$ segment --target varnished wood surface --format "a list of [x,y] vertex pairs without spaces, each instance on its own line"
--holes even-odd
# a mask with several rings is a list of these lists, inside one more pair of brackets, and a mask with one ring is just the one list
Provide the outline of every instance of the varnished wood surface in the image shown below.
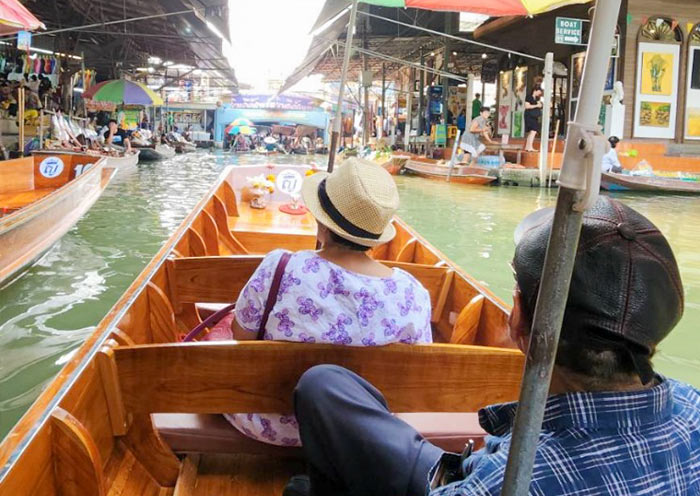
[[250,207],[249,203],[243,202],[238,204],[238,210],[239,216],[233,216],[229,217],[229,226],[234,235],[239,231],[260,233],[265,234],[269,233],[289,235],[308,236],[316,236],[316,222],[312,215],[308,212],[302,215],[292,215],[284,213],[279,210],[280,203],[271,203],[266,209],[257,209]]
[[[125,399],[145,392],[131,393],[134,382],[124,385],[120,368],[102,365],[103,375],[94,358],[104,340],[117,335],[120,344],[174,341],[179,333],[193,325],[193,302],[178,301],[180,290],[193,292],[184,299],[214,298],[217,287],[210,294],[202,285],[187,287],[186,277],[178,284],[164,264],[167,256],[190,256],[203,250],[209,255],[216,255],[211,237],[212,225],[197,217],[205,206],[219,234],[219,254],[244,250],[227,226],[234,210],[244,211],[245,203],[236,204],[231,190],[218,185],[196,207],[59,374],[0,445],[0,495],[10,489],[12,494],[56,494],[57,482],[54,477],[50,429],[45,420],[57,404],[76,417],[93,439],[103,461],[106,495],[171,495],[181,464],[163,447],[149,422],[140,421],[155,400],[170,402],[170,394],[184,386],[169,383],[177,380],[193,366],[213,376],[231,368],[228,360],[221,369],[220,353],[191,356],[187,348],[141,375],[148,389],[161,379],[166,381],[137,410]],[[444,369],[441,346],[416,347],[412,352],[425,353],[415,370],[395,376],[390,365],[400,361],[405,368],[410,361],[405,355],[376,358],[372,349],[348,349],[349,356],[335,356],[347,352],[337,347],[324,351],[306,344],[278,343],[246,343],[242,346],[281,346],[296,357],[282,358],[280,369],[269,370],[277,380],[268,385],[252,380],[253,387],[224,385],[217,382],[200,390],[206,409],[231,406],[230,396],[260,412],[261,401],[277,410],[289,409],[289,392],[305,365],[336,360],[368,375],[369,379],[388,389],[391,403],[401,409],[401,401],[409,402],[405,409],[427,407],[427,403],[475,408],[484,403],[516,398],[523,357],[517,352],[479,347],[471,348],[465,364],[452,357]],[[504,335],[507,307],[400,220],[396,221],[398,236],[390,244],[373,250],[376,257],[394,261],[411,240],[416,240],[402,255],[410,265],[406,270],[423,270],[435,308],[443,307],[434,317],[435,329],[448,341],[452,330],[450,322],[474,295],[482,293],[485,298],[476,339],[481,344],[494,344]],[[202,465],[202,460],[217,460],[205,456],[198,464],[197,494],[280,494],[290,467],[273,460],[284,474],[270,493],[249,463],[212,461],[213,465]],[[315,229],[307,235],[291,237],[281,233],[250,233],[272,249],[281,241],[308,242],[313,249]],[[248,353],[249,368],[259,368],[260,362],[271,368],[277,358]],[[437,378],[429,373],[425,384],[416,374],[428,362],[446,385],[435,389]],[[462,377],[476,376],[466,395],[463,388],[452,380],[453,375]],[[121,420],[115,426],[111,420],[127,418],[127,436],[116,437]],[[480,356],[490,355],[483,377],[475,370]],[[185,391],[172,404],[199,396]],[[218,214],[211,196],[216,191],[220,198]],[[118,401],[117,389],[131,392]],[[247,278],[239,270],[241,281],[231,282],[242,286]],[[25,450],[21,444],[36,432]],[[216,358],[216,369],[209,368],[210,358]],[[440,263],[439,271],[423,269]],[[433,389],[423,398],[421,387]],[[151,360],[145,360],[138,366],[150,367]],[[263,474],[272,470],[262,461]],[[186,380],[184,387],[195,388],[194,383]],[[2,468],[11,459],[9,473]],[[222,346],[203,343],[188,346]],[[237,348],[235,357],[239,357],[243,348]],[[116,354],[112,364],[120,364]],[[237,481],[235,488],[229,485],[231,480]],[[221,175],[230,177],[231,169]],[[257,387],[267,388],[256,394]],[[102,377],[112,377],[106,384]],[[466,404],[463,396],[471,396]],[[116,408],[116,416],[109,415]]]
[[0,161],[0,194],[32,190],[34,187],[34,159],[30,157],[4,161]]
[[52,188],[44,188],[42,189],[37,189],[24,191],[20,191],[12,193],[4,193],[0,194],[0,208],[17,209],[24,207],[52,193],[56,189]]
[[[384,347],[348,347],[300,343],[263,341],[251,342],[188,343],[115,348],[114,355],[127,412],[156,413],[291,412],[292,391],[302,373],[316,364],[338,364],[357,372],[383,392],[391,409],[400,412],[473,412],[488,404],[517,400],[524,359],[519,351],[484,347],[445,345],[392,345]],[[177,374],[162,373],[165,369],[176,370]]]
[[[0,282],[10,278],[34,262],[54,243],[68,231],[102,194],[106,185],[102,177],[104,162],[102,161],[91,167],[80,176],[71,180],[61,187],[62,180],[60,176],[54,179],[39,179],[42,174],[35,174],[34,182],[35,190],[28,192],[17,192],[13,199],[5,197],[6,201],[23,202],[22,208],[0,218]],[[68,161],[64,167],[64,174],[69,174],[72,163]],[[0,207],[6,206],[0,200]],[[80,158],[79,155],[67,158]],[[34,201],[25,203],[34,197]]]

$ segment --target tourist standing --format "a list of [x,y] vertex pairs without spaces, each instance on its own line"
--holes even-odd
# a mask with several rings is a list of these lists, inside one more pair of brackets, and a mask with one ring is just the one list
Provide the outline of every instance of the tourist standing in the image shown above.
[[480,93],[476,93],[475,96],[474,100],[472,102],[472,113],[471,118],[474,119],[478,117],[481,113],[482,106],[481,95]]
[[540,128],[540,121],[542,114],[543,103],[541,100],[543,93],[541,86],[537,85],[533,87],[533,88],[531,93],[527,96],[525,104],[525,129],[527,136],[525,151],[532,152],[536,151],[534,148],[534,141],[538,131]]

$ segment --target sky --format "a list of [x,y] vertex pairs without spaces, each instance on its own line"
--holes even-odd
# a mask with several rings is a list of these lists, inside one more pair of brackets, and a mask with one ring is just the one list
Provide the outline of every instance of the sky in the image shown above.
[[232,42],[229,58],[240,84],[252,85],[256,90],[265,90],[269,79],[284,80],[303,60],[311,41],[310,31],[323,5],[324,0],[230,0],[230,27]]

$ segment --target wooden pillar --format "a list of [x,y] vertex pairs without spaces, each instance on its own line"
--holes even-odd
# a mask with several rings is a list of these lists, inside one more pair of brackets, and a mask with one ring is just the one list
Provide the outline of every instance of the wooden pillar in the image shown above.
[[410,135],[412,124],[412,110],[413,98],[415,79],[415,69],[411,68],[409,72],[409,80],[407,100],[406,122],[404,130],[404,147],[405,151],[409,151],[410,139]]
[[[449,83],[449,79],[443,75],[442,79],[443,97],[443,121],[446,127],[448,124],[448,120],[449,110],[448,105],[449,97],[448,93]],[[449,72],[450,48],[450,39],[446,37],[444,46],[443,63],[443,72]],[[445,16],[445,32],[452,35],[452,13],[446,11]]]
[[383,137],[384,133],[383,131],[384,123],[387,119],[386,104],[386,64],[382,62],[382,77],[381,100],[381,116],[382,128],[377,130],[377,138]]
[[[425,70],[421,68],[419,77],[420,83],[418,97],[418,124],[417,135],[420,136],[424,134],[424,98],[425,76]],[[420,64],[423,68],[425,64],[425,54],[424,49],[422,46],[420,49]]]

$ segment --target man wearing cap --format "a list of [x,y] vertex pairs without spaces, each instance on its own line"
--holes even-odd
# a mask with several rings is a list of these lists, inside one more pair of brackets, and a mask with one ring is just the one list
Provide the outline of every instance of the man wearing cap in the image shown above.
[[[551,385],[537,450],[530,494],[551,496],[578,495],[642,495],[687,496],[700,494],[700,392],[692,387],[654,373],[650,362],[659,342],[668,335],[682,317],[684,302],[683,289],[675,259],[667,240],[649,220],[618,201],[602,196],[584,219]],[[307,494],[322,495],[497,495],[501,493],[517,403],[493,405],[479,411],[480,423],[488,433],[485,448],[467,457],[443,452],[389,412],[381,393],[359,376],[341,367],[321,364],[302,375],[295,392],[295,409],[310,475],[293,478],[285,490],[285,496]],[[517,245],[513,263],[516,281],[513,308],[508,322],[512,339],[526,352],[551,223],[551,214],[535,213],[516,230]]]

